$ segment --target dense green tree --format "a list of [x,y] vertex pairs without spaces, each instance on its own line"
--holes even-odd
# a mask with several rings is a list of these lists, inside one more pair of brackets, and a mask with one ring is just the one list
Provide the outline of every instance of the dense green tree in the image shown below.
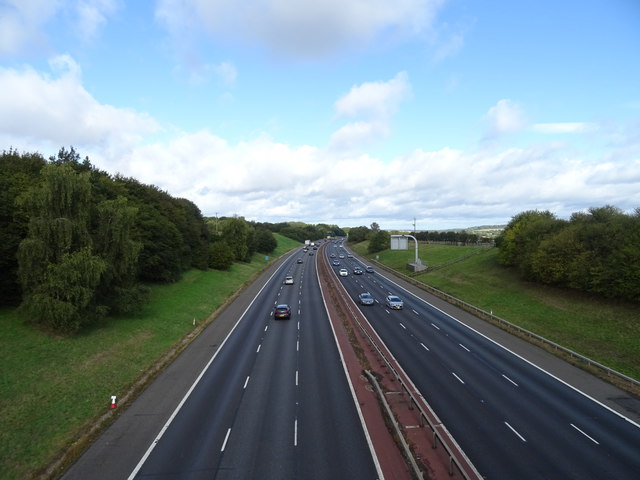
[[19,154],[16,150],[3,151],[0,157],[0,305],[17,305],[21,302],[22,292],[18,279],[18,266],[17,253],[20,242],[26,237],[28,229],[28,215],[19,199],[30,188],[37,184],[40,172],[46,163],[43,157],[39,154]]
[[627,215],[615,207],[607,206],[573,214],[568,222],[555,219],[550,213],[524,212],[516,216],[508,226],[499,242],[500,255],[506,265],[516,266],[526,279],[538,282],[566,287],[607,297],[640,301],[640,216],[637,209],[634,215]]
[[277,242],[272,232],[264,228],[257,228],[255,232],[255,249],[258,253],[269,254],[274,251],[277,246]]
[[390,234],[386,231],[381,230],[372,234],[369,239],[368,252],[373,253],[385,250],[390,248]]
[[105,270],[96,293],[96,300],[99,304],[107,306],[110,312],[119,313],[137,310],[145,300],[147,291],[137,280],[139,254],[142,248],[142,243],[134,240],[132,236],[132,231],[136,220],[137,208],[130,206],[126,198],[119,197],[114,200],[104,200],[97,207],[98,218],[97,229],[94,234],[94,250],[105,262]]
[[235,260],[240,261],[249,261],[254,250],[253,241],[254,228],[243,218],[241,217],[225,218],[221,225],[222,237],[232,249],[234,253]]
[[138,275],[140,279],[153,282],[173,282],[179,279],[183,271],[183,240],[176,226],[152,206],[139,206],[136,224],[134,230],[134,240],[142,242],[142,249],[139,256],[138,269]]
[[209,262],[208,267],[219,270],[229,270],[234,262],[235,254],[232,248],[223,240],[219,240],[210,244],[209,249]]
[[73,332],[105,312],[92,302],[95,292],[106,266],[104,260],[94,254],[91,236],[88,232],[91,189],[88,172],[77,174],[69,165],[48,164],[41,172],[42,182],[34,188],[26,201],[30,214],[29,228],[27,238],[21,242],[18,252],[19,275],[23,291],[23,301],[20,308],[31,321],[44,325],[57,331]]
[[526,278],[533,279],[533,257],[535,252],[544,238],[558,231],[563,227],[565,222],[556,218],[550,211],[530,211],[523,212],[513,217],[501,235],[500,244],[500,260],[504,265],[517,267]]
[[349,241],[354,243],[358,243],[366,240],[369,236],[371,232],[366,226],[355,227],[350,229],[348,235]]

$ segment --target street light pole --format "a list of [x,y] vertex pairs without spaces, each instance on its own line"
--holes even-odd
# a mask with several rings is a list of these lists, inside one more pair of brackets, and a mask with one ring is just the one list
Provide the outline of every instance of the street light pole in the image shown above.
[[403,234],[402,236],[412,238],[415,244],[415,262],[416,266],[419,265],[423,265],[418,257],[418,242],[415,236]]

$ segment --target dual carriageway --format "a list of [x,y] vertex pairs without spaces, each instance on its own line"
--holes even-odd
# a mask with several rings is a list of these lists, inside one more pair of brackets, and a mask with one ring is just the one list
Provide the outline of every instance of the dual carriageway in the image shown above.
[[[353,268],[365,266],[338,243],[328,242],[314,256],[298,251],[280,262],[270,275],[257,282],[245,309],[226,312],[229,330],[218,344],[207,338],[208,330],[141,396],[67,473],[64,478],[85,478],[89,468],[95,473],[89,478],[202,479],[260,478],[265,479],[373,479],[384,476],[345,370],[319,287],[317,262],[328,261],[330,253],[346,256],[333,269],[347,268],[350,274],[338,279],[354,301],[366,290],[377,299],[373,306],[361,306],[363,314],[420,392],[446,426],[484,478],[565,479],[640,478],[640,429],[637,424],[590,398],[542,369],[410,292],[382,272],[353,275]],[[272,314],[275,304],[289,303],[293,311],[290,320],[274,320]],[[405,309],[390,311],[382,300],[391,293],[402,297]],[[294,285],[284,285],[286,275],[294,276]]]

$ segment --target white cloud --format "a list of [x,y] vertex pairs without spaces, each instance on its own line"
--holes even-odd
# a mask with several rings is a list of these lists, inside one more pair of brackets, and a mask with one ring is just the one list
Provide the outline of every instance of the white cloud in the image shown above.
[[302,0],[246,0],[239,9],[236,0],[214,0],[206,2],[199,0],[161,0],[156,7],[156,18],[168,28],[175,36],[198,25],[215,37],[257,43],[278,54],[302,58],[321,57],[357,45],[363,44],[382,32],[397,31],[407,36],[421,31],[429,26],[444,0],[397,0],[393,2],[386,0],[328,0],[313,2]]
[[336,101],[336,112],[339,117],[354,117],[362,115],[378,118],[387,118],[395,112],[400,102],[410,94],[411,88],[406,72],[399,72],[395,77],[386,82],[368,82],[357,86],[353,86],[349,92]]
[[161,142],[135,148],[116,162],[113,158],[100,158],[100,167],[110,171],[118,171],[156,185],[174,195],[192,199],[206,215],[241,215],[253,220],[274,222],[289,220],[334,223],[344,226],[368,225],[375,220],[384,228],[408,228],[414,215],[419,219],[419,229],[461,227],[485,223],[505,223],[515,214],[528,209],[548,209],[563,217],[583,208],[607,204],[629,209],[640,204],[640,160],[594,164],[587,160],[570,156],[566,150],[539,145],[522,148],[509,148],[496,153],[472,152],[447,148],[436,151],[417,150],[388,162],[368,155],[344,156],[308,145],[292,146],[283,144],[263,136],[250,141],[232,144],[210,132],[204,130],[194,133],[183,133]]
[[52,75],[43,75],[30,68],[21,70],[0,68],[0,92],[11,92],[11,94],[0,95],[0,130],[5,138],[9,136],[17,139],[42,141],[59,145],[92,146],[100,144],[119,143],[123,145],[132,145],[140,140],[142,136],[155,131],[159,128],[156,122],[147,115],[109,105],[100,104],[82,85],[81,70],[77,63],[69,55],[61,55],[50,59]]
[[81,38],[85,41],[89,41],[93,39],[101,27],[106,23],[107,17],[115,13],[119,7],[119,0],[79,0],[76,6],[77,17],[78,17],[77,27]]
[[60,8],[61,2],[53,0],[8,0],[0,4],[0,55],[12,55],[26,48],[36,48],[46,43],[41,32],[41,28],[56,12]]
[[390,129],[389,124],[392,116],[396,113],[400,103],[411,95],[411,86],[406,72],[399,72],[395,77],[386,82],[368,82],[352,87],[349,92],[337,100],[335,104],[337,118],[354,118],[361,117],[365,120],[356,121],[345,125],[333,134],[330,143],[332,149],[344,150],[365,143],[370,140],[388,136]]
[[9,56],[25,51],[37,51],[49,54],[53,50],[44,31],[44,26],[65,10],[71,13],[68,17],[61,17],[72,22],[69,27],[74,30],[82,41],[89,41],[93,39],[99,30],[106,22],[109,16],[113,14],[118,10],[121,0],[76,0],[72,1],[54,0],[6,0],[0,3],[0,56]]
[[[409,228],[413,217],[418,217],[418,227],[426,229],[469,226],[486,223],[505,223],[514,215],[528,209],[548,209],[561,216],[593,206],[613,204],[626,211],[640,205],[640,138],[636,122],[592,128],[597,141],[606,145],[605,154],[595,158],[578,156],[570,146],[542,142],[521,148],[508,148],[497,151],[444,149],[433,151],[416,150],[391,160],[311,145],[287,145],[262,135],[247,141],[232,143],[208,130],[170,133],[167,127],[160,141],[152,136],[162,128],[149,115],[100,103],[83,87],[81,70],[72,57],[65,55],[51,59],[51,71],[45,74],[26,67],[22,69],[0,68],[0,92],[11,92],[0,97],[0,144],[23,151],[39,151],[48,157],[64,146],[73,145],[82,156],[88,155],[93,164],[109,172],[131,176],[196,203],[205,215],[242,215],[252,220],[267,221],[303,220],[311,223],[324,222],[347,226],[368,225],[375,220],[384,228]],[[351,120],[334,134],[330,147],[352,144],[388,134],[390,117],[397,111],[399,103],[411,92],[408,78],[402,72],[386,82],[369,82],[354,86],[334,103],[337,118]],[[494,130],[504,132],[524,124],[521,108],[504,99],[490,111]]]
[[500,99],[495,106],[491,107],[485,116],[487,127],[487,136],[494,137],[509,133],[520,131],[525,127],[526,123],[523,110],[518,104],[508,99]]

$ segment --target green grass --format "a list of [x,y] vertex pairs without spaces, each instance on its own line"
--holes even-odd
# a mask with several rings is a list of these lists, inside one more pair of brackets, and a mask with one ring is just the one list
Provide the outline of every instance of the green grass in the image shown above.
[[[151,301],[136,315],[112,319],[74,337],[57,337],[45,334],[29,326],[11,309],[0,310],[0,454],[0,479],[28,478],[35,471],[45,466],[62,450],[66,448],[101,415],[108,410],[111,395],[122,396],[136,381],[147,370],[194,328],[193,321],[202,322],[248,280],[265,267],[268,262],[263,255],[256,255],[250,264],[234,264],[229,272],[192,270],[186,273],[179,283],[151,286]],[[276,258],[300,243],[277,235],[278,247],[271,258]]]
[[[595,297],[568,290],[550,287],[523,281],[513,270],[502,267],[497,261],[497,249],[484,249],[478,254],[466,258],[474,247],[462,247],[428,244],[419,246],[419,255],[423,263],[430,265],[449,264],[444,267],[416,276],[418,280],[484,310],[566,347],[633,378],[640,379],[640,305],[626,302],[619,302]],[[385,251],[378,254],[380,262],[402,273],[407,274],[406,264],[416,256],[412,248],[407,251]],[[366,254],[366,243],[351,246],[357,253]]]

